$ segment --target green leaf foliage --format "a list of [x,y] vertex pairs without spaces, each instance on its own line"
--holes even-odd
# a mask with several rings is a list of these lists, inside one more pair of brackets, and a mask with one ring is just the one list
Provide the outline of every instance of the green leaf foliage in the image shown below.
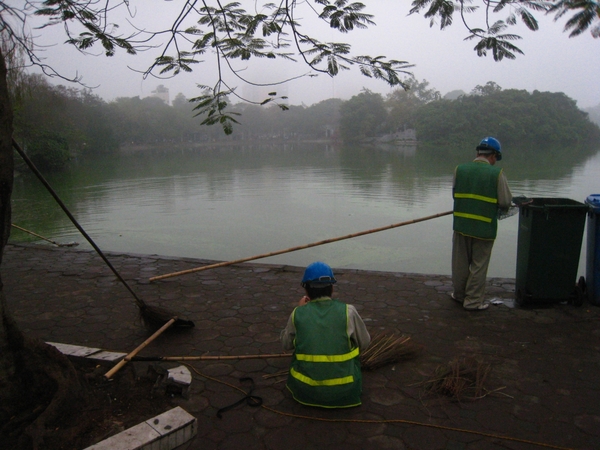
[[33,137],[30,141],[26,150],[30,159],[39,169],[50,172],[63,170],[71,156],[66,138],[55,132],[47,131],[41,132]]
[[[597,1],[591,0],[575,1],[569,0],[545,1],[513,0],[479,1],[474,0],[457,2],[446,0],[412,0],[410,14],[422,14],[426,18],[430,19],[430,27],[439,22],[440,30],[452,25],[455,14],[459,16],[461,21],[469,33],[466,39],[472,39],[477,41],[474,49],[478,56],[487,56],[490,52],[496,62],[505,58],[514,60],[517,54],[524,54],[517,46],[508,42],[522,38],[517,35],[509,33],[501,34],[508,26],[516,26],[519,19],[529,30],[536,31],[540,28],[533,12],[554,14],[556,20],[571,14],[565,25],[565,31],[570,31],[570,37],[576,36],[589,29],[593,37],[600,37],[600,6]],[[508,16],[498,19],[494,18],[503,13],[509,11]]]
[[323,19],[328,19],[330,27],[345,33],[357,28],[363,28],[376,24],[371,20],[374,16],[360,12],[365,8],[364,4],[356,2],[350,3],[345,0],[339,0],[334,3],[326,2],[317,2],[324,5],[323,9],[319,17]]
[[232,89],[226,91],[220,90],[212,91],[204,86],[206,94],[190,99],[190,103],[194,103],[197,105],[192,109],[196,112],[195,116],[203,116],[202,125],[211,125],[220,124],[226,136],[232,134],[233,130],[233,124],[239,123],[233,116],[240,114],[236,112],[226,111],[228,104],[227,96],[233,93]]
[[103,100],[86,89],[80,90],[63,86],[50,85],[42,75],[25,75],[20,81],[19,86],[11,86],[15,91],[13,108],[15,136],[26,146],[41,136],[50,133],[65,140],[70,151],[75,155],[90,151],[97,152],[113,151],[118,145],[108,107]]
[[340,108],[340,133],[342,138],[347,141],[359,140],[380,135],[388,130],[387,125],[387,118],[388,114],[385,107],[384,100],[381,94],[374,93],[368,90],[364,90],[359,94],[354,96],[349,100],[343,103]]
[[[62,0],[47,0],[35,11],[35,15],[49,17],[49,25],[76,22],[89,31],[80,33],[77,37],[70,34],[66,42],[83,51],[90,49],[98,41],[102,47],[106,56],[114,56],[116,49],[120,48],[132,55],[137,54],[137,50],[131,40],[133,36],[123,37],[113,33],[119,28],[118,24],[110,24],[110,28],[106,22],[106,15],[109,9],[107,5],[98,6],[96,2],[90,1]],[[111,32],[106,31],[111,28]]]
[[401,130],[409,128],[415,128],[415,115],[420,108],[424,105],[441,99],[441,95],[439,91],[429,87],[429,83],[425,80],[420,82],[412,77],[403,82],[407,89],[397,89],[387,96],[386,105],[388,111],[388,121],[392,130]]
[[579,35],[589,29],[593,37],[600,38],[600,5],[597,1],[591,0],[559,0],[552,3],[548,10],[550,13],[554,13],[557,20],[574,11],[573,15],[567,21],[564,28],[565,31],[571,31],[569,36],[574,37]]
[[600,139],[600,128],[589,120],[587,113],[578,109],[575,101],[562,93],[555,93],[535,91],[531,93],[524,90],[494,90],[488,95],[464,95],[453,101],[443,100],[429,103],[421,107],[414,117],[419,141],[448,146],[467,145],[486,135],[494,135],[505,145],[533,145],[537,147],[554,144],[568,145],[585,143]]

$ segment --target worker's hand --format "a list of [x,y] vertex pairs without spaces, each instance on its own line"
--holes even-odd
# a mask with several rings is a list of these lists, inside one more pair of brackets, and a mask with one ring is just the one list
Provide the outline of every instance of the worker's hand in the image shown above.
[[299,301],[299,306],[303,306],[304,305],[310,301],[310,298],[307,296],[303,296]]

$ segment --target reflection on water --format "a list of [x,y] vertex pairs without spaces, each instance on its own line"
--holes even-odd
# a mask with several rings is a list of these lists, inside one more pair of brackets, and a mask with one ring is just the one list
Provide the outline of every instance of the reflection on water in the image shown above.
[[[193,150],[162,150],[77,161],[69,172],[46,177],[83,227],[103,250],[230,260],[265,253],[418,218],[450,210],[452,173],[456,164],[469,160],[475,151],[434,148],[378,148],[334,147],[323,144],[284,144],[268,146],[227,147]],[[450,270],[451,215],[433,220],[270,258],[262,261],[303,266],[317,259],[325,260],[334,266],[375,270],[447,274]],[[506,150],[506,157],[499,165],[504,168],[514,195],[572,198],[581,202],[590,194],[600,192],[600,153],[569,149],[546,151],[542,157],[533,150]],[[16,177],[13,198],[13,223],[60,242],[77,241],[85,248],[87,244],[39,182],[29,173]],[[502,220],[490,267],[490,276],[514,277],[518,218]],[[14,229],[11,241],[30,241],[32,237]]]

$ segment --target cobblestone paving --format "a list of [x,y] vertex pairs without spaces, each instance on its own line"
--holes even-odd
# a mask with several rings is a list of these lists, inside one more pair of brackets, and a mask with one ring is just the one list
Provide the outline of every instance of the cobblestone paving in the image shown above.
[[[418,358],[364,373],[363,406],[346,410],[323,410],[295,404],[280,377],[264,378],[288,368],[289,358],[197,362],[192,365],[204,374],[238,387],[240,377],[252,377],[256,385],[254,394],[262,397],[266,408],[236,407],[217,419],[215,411],[240,399],[242,394],[229,386],[196,375],[189,399],[176,398],[172,401],[198,418],[199,433],[186,449],[310,449],[333,448],[356,449],[522,449],[549,448],[600,449],[600,308],[585,303],[581,308],[561,303],[524,308],[513,307],[514,279],[489,279],[488,296],[505,301],[484,311],[466,312],[449,297],[451,286],[448,276],[337,270],[336,297],[356,306],[372,335],[390,330],[409,336],[424,347]],[[139,297],[149,304],[165,307],[196,323],[192,330],[171,330],[142,351],[142,355],[232,355],[281,353],[279,334],[302,292],[299,282],[303,268],[260,264],[235,265],[152,282],[148,278],[200,266],[213,261],[111,253],[106,255]],[[24,331],[43,340],[129,352],[151,334],[140,324],[134,299],[95,253],[76,249],[8,245],[1,269],[9,308]],[[458,401],[426,394],[421,383],[431,379],[436,368],[463,356],[474,357],[492,365],[486,388],[499,391],[479,399]],[[167,368],[179,364],[163,363]]]

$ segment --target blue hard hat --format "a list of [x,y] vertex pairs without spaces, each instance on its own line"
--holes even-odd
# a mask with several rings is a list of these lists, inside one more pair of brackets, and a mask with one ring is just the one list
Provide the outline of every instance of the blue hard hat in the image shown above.
[[323,262],[313,262],[305,270],[301,283],[302,287],[324,287],[336,283],[336,279],[330,266]]
[[496,160],[501,160],[502,158],[501,144],[498,140],[492,137],[485,137],[479,144],[476,148],[477,152],[488,153],[494,152],[496,155]]

